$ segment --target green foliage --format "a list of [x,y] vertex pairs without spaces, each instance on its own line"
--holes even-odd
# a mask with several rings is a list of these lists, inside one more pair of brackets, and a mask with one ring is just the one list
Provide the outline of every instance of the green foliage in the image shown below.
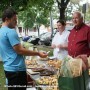
[[70,0],[70,2],[74,4],[78,4],[80,0]]
[[23,22],[24,28],[31,28],[36,25],[39,24],[39,25],[42,24],[46,25],[49,24],[49,18],[48,20],[50,10],[51,10],[53,4],[54,4],[53,0],[43,0],[42,2],[39,0],[31,0],[33,1],[29,0],[26,10],[23,11],[19,13],[19,17],[18,15],[19,21],[22,21]]
[[2,11],[6,8],[12,6],[15,10],[20,11],[25,9],[27,5],[28,0],[0,0],[0,10],[2,10]]
[[65,12],[66,14],[66,20],[71,20],[72,19],[72,15],[73,11],[79,10],[80,8],[81,7],[77,4],[70,2],[67,7]]
[[0,18],[2,16],[2,12],[7,8],[9,7],[13,7],[17,12],[25,10],[27,6],[27,4],[29,0],[0,0]]
[[90,4],[88,4],[88,8],[86,9],[85,20],[86,22],[87,20],[90,24]]
[[[78,3],[78,0],[55,0],[55,1],[53,0],[41,0],[43,1],[37,0],[0,0],[0,10],[1,14],[2,12],[6,7],[11,6],[16,10],[19,11],[18,18],[20,23],[21,22],[22,22],[25,29],[26,28],[31,28],[36,25],[38,24],[41,25],[39,24],[49,25],[50,21],[49,23],[50,19],[49,21],[50,14],[49,14],[51,10],[53,14],[52,15],[54,19],[58,19],[57,18],[62,16],[63,17],[65,12],[67,11],[62,12],[64,11],[59,12],[61,11],[59,10],[63,10],[59,8],[63,8],[64,5],[67,9],[67,5],[70,1],[71,2],[75,4]],[[57,10],[52,8],[55,6],[52,6],[57,3],[58,4],[58,12],[56,12]],[[69,19],[72,17],[67,17],[67,19]],[[72,8],[71,10],[67,10],[70,12],[71,12]],[[61,16],[57,16],[57,14],[59,15]],[[56,1],[56,3],[54,2]]]

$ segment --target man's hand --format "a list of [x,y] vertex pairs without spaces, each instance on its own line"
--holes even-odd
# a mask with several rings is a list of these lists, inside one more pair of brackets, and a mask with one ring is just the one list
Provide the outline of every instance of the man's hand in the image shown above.
[[42,58],[45,58],[49,55],[47,53],[43,52],[39,52],[39,56]]
[[83,70],[86,70],[88,68],[88,64],[87,55],[85,54],[81,54],[83,55],[78,55],[77,58],[81,58],[83,62],[82,66]]

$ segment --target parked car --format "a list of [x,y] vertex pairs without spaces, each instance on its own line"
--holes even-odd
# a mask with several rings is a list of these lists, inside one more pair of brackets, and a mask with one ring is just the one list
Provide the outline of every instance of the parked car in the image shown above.
[[22,37],[22,40],[26,42],[30,39],[30,36],[26,36]]
[[52,39],[56,33],[57,31],[58,30],[54,30],[53,32],[53,36],[51,32],[48,32],[41,35],[40,36],[39,44],[40,44],[44,45],[49,46],[51,45]]
[[51,32],[46,32],[48,33],[45,33],[41,35],[40,36],[39,44],[42,45],[46,45],[47,46],[51,45],[51,40],[52,42],[51,36]]
[[40,44],[38,43],[40,39],[38,36],[36,36],[32,35],[34,36],[30,36],[32,37],[27,41],[35,45],[36,45]]
[[39,36],[39,37],[32,35],[34,36],[30,36],[30,39],[27,41],[35,45],[48,45],[46,46],[51,45],[52,38],[51,37],[51,32],[47,32],[45,33],[44,33],[40,35]]

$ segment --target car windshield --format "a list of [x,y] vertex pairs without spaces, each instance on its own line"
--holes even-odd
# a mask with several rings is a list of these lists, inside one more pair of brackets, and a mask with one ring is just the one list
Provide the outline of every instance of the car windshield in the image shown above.
[[46,32],[48,33],[44,33],[40,35],[40,38],[44,38],[51,37],[51,32]]

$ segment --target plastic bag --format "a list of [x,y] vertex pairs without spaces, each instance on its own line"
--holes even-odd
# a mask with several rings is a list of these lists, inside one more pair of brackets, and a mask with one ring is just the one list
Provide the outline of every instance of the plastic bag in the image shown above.
[[69,63],[69,59],[67,58],[65,58],[62,62],[60,70],[60,76],[67,77],[72,77],[71,69]]

